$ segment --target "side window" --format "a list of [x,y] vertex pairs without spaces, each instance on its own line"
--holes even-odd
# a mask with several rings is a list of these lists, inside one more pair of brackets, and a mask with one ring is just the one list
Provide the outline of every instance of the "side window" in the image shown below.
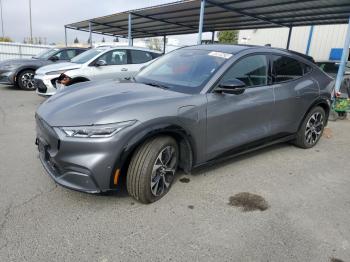
[[137,50],[130,50],[131,56],[131,60],[132,64],[140,64],[145,63],[153,59],[152,55],[148,52]]
[[267,72],[268,66],[267,59],[265,55],[254,55],[243,58],[236,63],[225,73],[223,78],[222,78],[221,82],[231,80],[236,78],[244,82],[247,87],[252,87],[256,86],[267,85]]
[[125,50],[112,50],[100,56],[97,60],[104,60],[106,63],[106,65],[122,65],[127,64],[127,51]]
[[54,56],[58,57],[59,60],[69,60],[72,58],[69,58],[68,53],[67,51],[71,51],[72,50],[63,50],[61,51],[54,55]]
[[77,54],[77,50],[66,50],[67,56],[69,60],[76,56]]
[[88,50],[82,49],[77,49],[75,50],[76,52],[76,56]]
[[284,56],[272,55],[272,59],[273,69],[272,68],[273,83],[278,83],[296,79],[301,77],[302,75],[303,77],[304,72],[302,64],[298,61],[292,58]]
[[156,53],[151,53],[153,59],[157,58],[161,56],[162,56],[162,54]]
[[302,62],[303,71],[303,75],[307,74],[308,73],[312,70],[311,66],[310,66],[306,64],[303,64]]

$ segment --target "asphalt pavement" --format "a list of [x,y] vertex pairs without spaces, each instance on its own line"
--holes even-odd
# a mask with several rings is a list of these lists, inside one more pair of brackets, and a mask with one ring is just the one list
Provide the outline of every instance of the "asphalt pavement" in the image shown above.
[[[34,112],[44,99],[31,92],[21,90],[0,85],[0,262],[15,261],[95,261],[100,262],[123,261],[319,261],[350,261],[350,120],[330,122],[324,135],[317,146],[308,150],[299,149],[289,144],[282,144],[254,152],[213,166],[200,169],[189,175],[180,174],[170,192],[159,201],[150,205],[143,205],[128,196],[125,190],[115,194],[99,195],[90,195],[69,190],[56,185],[44,171],[39,161],[34,143],[35,137]],[[241,208],[236,206],[250,201],[257,202],[257,207]],[[236,200],[237,196],[247,198]]]

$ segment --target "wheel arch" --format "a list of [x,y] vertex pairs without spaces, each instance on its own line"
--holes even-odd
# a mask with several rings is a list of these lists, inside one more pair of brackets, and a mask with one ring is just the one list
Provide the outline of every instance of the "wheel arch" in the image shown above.
[[327,124],[329,115],[331,108],[330,102],[331,103],[329,99],[325,97],[320,97],[317,99],[311,104],[306,112],[303,117],[299,125],[298,130],[299,130],[306,117],[309,113],[314,107],[319,106],[323,108],[325,112],[326,116],[326,126]]
[[18,68],[15,74],[14,81],[14,83],[18,84],[18,78],[19,74],[26,70],[31,70],[35,72],[39,67],[33,66],[26,66],[24,67]]
[[130,161],[136,150],[144,143],[149,140],[158,136],[169,136],[175,139],[178,144],[179,148],[180,157],[179,162],[179,166],[184,172],[189,173],[192,168],[195,155],[193,141],[190,134],[183,128],[177,125],[161,125],[147,128],[142,134],[132,138],[124,148],[120,156],[117,160],[114,168],[112,172],[110,182],[113,189],[113,185],[114,173],[118,167],[121,171],[121,179],[125,180]]

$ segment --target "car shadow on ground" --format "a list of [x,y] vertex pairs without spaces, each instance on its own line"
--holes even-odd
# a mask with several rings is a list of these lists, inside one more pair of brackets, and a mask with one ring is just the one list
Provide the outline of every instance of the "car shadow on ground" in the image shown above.
[[20,88],[12,85],[1,85],[1,88],[5,90],[22,91]]
[[262,154],[266,154],[273,151],[288,147],[294,147],[293,145],[287,142],[285,143],[281,143],[269,146],[239,155],[234,155],[228,158],[218,160],[213,162],[194,169],[193,171],[192,169],[191,175],[198,176],[196,175],[201,175],[207,172],[215,171],[215,169],[222,168],[247,159],[252,158],[258,155]]
[[[238,156],[234,156],[231,158],[223,160],[219,160],[216,162],[205,165],[195,169],[189,174],[185,173],[181,170],[177,173],[175,179],[174,184],[179,183],[190,183],[190,175],[197,176],[203,175],[208,172],[214,171],[217,169],[248,159],[260,154],[266,154],[272,151],[278,150],[282,148],[293,147],[290,143],[281,143],[275,145],[269,146],[265,148],[259,149],[255,151],[243,154]],[[128,198],[133,199],[129,195],[126,188],[125,176],[119,188],[116,190],[106,192],[92,195],[100,198],[101,197],[124,198]]]

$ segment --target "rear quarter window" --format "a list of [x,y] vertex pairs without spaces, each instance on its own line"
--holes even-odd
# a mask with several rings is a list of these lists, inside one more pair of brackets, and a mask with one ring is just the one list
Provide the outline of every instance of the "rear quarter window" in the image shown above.
[[75,52],[76,50],[76,55],[78,55],[88,50],[84,49],[76,49]]
[[131,60],[132,64],[140,64],[145,63],[152,60],[153,58],[150,52],[143,51],[137,50],[130,50],[131,56]]
[[153,59],[155,59],[161,56],[162,56],[162,54],[156,53],[149,53],[151,54]]
[[311,66],[310,66],[290,57],[277,55],[273,55],[271,56],[272,66],[272,75],[273,83],[279,83],[294,80],[299,78],[308,73],[312,70]]

